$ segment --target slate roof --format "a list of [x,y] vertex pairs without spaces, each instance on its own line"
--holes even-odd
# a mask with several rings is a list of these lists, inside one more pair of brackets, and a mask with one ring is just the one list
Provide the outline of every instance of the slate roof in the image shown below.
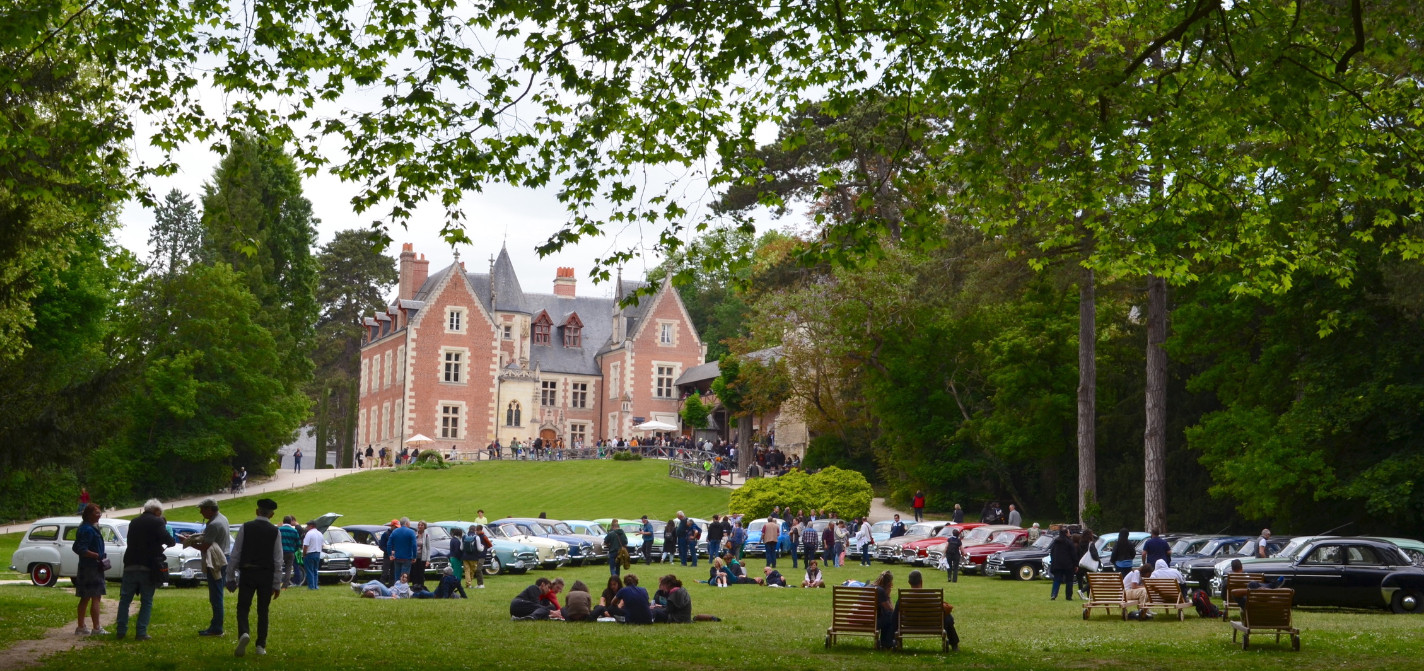
[[717,361],[712,361],[688,369],[679,376],[675,382],[675,386],[680,386],[686,384],[690,384],[706,380],[714,379],[720,376],[720,368]]

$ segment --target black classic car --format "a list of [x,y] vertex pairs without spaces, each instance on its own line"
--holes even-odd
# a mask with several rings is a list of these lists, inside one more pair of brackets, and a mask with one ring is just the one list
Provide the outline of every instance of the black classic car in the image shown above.
[[985,564],[985,575],[997,575],[1006,579],[1012,577],[1022,580],[1031,580],[1042,575],[1042,562],[1049,554],[1049,548],[1056,534],[1044,533],[1031,546],[1021,549],[1000,551],[989,556]]
[[1295,589],[1295,606],[1331,606],[1361,608],[1388,608],[1397,613],[1424,613],[1424,569],[1413,566],[1409,558],[1395,545],[1379,540],[1359,538],[1321,538],[1302,548],[1294,557],[1253,563],[1247,568],[1250,572],[1264,574],[1267,582],[1279,580],[1282,587]]

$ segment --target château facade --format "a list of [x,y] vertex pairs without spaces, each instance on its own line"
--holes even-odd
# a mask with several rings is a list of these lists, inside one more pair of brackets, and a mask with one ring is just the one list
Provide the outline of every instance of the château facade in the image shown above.
[[641,434],[632,427],[649,419],[679,425],[680,396],[674,382],[686,371],[703,363],[706,351],[677,292],[670,282],[635,306],[619,308],[620,299],[640,285],[617,280],[613,298],[578,296],[573,268],[558,268],[550,293],[524,292],[505,248],[492,260],[488,273],[469,273],[460,260],[431,275],[428,261],[407,242],[401,251],[398,295],[384,312],[364,318],[357,445],[399,450],[407,439],[420,433],[435,440],[431,449],[466,451],[481,449],[497,438],[502,445],[539,437],[572,445]]

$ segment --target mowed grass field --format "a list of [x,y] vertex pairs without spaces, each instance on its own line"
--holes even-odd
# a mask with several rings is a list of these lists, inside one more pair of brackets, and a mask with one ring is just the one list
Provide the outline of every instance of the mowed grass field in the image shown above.
[[[240,662],[253,668],[430,669],[484,668],[505,669],[775,669],[779,670],[968,668],[991,669],[1107,668],[1112,669],[1329,669],[1416,668],[1424,618],[1362,611],[1298,610],[1295,618],[1304,635],[1299,654],[1259,636],[1259,648],[1244,652],[1232,644],[1229,625],[1195,617],[1129,623],[1099,613],[1085,623],[1076,602],[1049,602],[1047,581],[1021,582],[971,576],[949,586],[942,573],[927,573],[929,587],[946,587],[948,600],[955,604],[962,650],[942,656],[934,642],[912,641],[906,653],[873,652],[867,638],[847,638],[831,651],[823,648],[832,590],[773,589],[751,586],[715,588],[693,582],[706,577],[706,560],[696,568],[664,565],[633,567],[646,586],[670,571],[681,577],[692,593],[695,612],[718,615],[723,622],[639,627],[602,623],[510,622],[507,603],[518,591],[540,576],[584,580],[596,595],[607,578],[607,567],[568,568],[489,578],[487,590],[470,590],[470,600],[377,601],[360,599],[345,585],[324,585],[320,591],[290,590],[273,603],[269,655]],[[480,506],[490,515],[549,513],[550,517],[588,518],[682,510],[702,517],[725,508],[726,490],[707,490],[669,479],[651,463],[583,463],[485,463],[438,472],[383,472],[347,477],[276,498],[301,518],[332,510],[364,523],[403,514],[433,518],[469,516]],[[234,668],[235,596],[228,595],[226,637],[201,640],[195,633],[208,622],[205,589],[165,589],[159,591],[149,643],[107,640],[89,648],[46,658],[39,668],[170,669]],[[42,627],[71,618],[76,600],[66,589],[0,586],[0,643],[35,635]],[[887,566],[827,569],[828,581],[870,580]],[[904,587],[909,567],[893,566],[897,586]],[[469,501],[467,514],[455,509],[454,496]],[[779,562],[789,577],[800,580],[785,557]],[[764,560],[751,557],[749,569],[759,575]],[[240,521],[236,511],[252,507],[241,503],[224,506]],[[117,599],[118,584],[110,583],[108,600]]]

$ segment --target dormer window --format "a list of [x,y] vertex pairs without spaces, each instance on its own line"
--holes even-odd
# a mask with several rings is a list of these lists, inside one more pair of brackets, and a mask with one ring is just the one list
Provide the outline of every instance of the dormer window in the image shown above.
[[546,312],[541,312],[532,325],[532,345],[538,345],[549,346],[551,339],[552,321]]
[[565,348],[581,348],[581,335],[582,323],[576,313],[570,312],[564,318],[561,330],[563,331],[563,343]]

